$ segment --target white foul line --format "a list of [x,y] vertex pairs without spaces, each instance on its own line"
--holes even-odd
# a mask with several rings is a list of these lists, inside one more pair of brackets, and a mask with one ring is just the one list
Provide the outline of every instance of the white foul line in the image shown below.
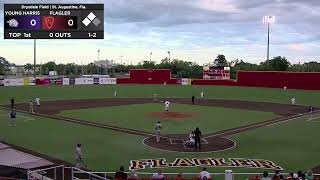
[[320,121],[314,121],[312,120],[319,119],[320,117],[313,117],[315,118],[310,118],[307,120],[305,121],[310,122],[320,122]]
[[[29,119],[28,120],[24,120],[24,121],[28,121],[31,120],[29,121],[34,120],[36,119],[30,117],[18,115],[15,116],[23,118],[25,119]],[[10,115],[8,115],[0,114],[0,116],[8,116],[10,119]]]
[[[21,117],[32,121],[36,119],[30,117],[18,115],[16,116]],[[26,121],[26,120],[25,119],[25,121]]]

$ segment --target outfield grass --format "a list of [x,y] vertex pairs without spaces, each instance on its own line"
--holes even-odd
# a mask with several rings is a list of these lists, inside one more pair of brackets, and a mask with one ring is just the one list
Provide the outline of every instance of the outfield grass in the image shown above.
[[[237,142],[237,146],[233,149],[224,152],[195,154],[187,153],[171,153],[150,149],[142,145],[142,136],[120,133],[115,131],[65,122],[43,117],[34,117],[35,121],[24,121],[18,117],[18,127],[8,127],[7,112],[0,109],[0,140],[46,154],[73,163],[74,161],[73,146],[77,143],[84,144],[84,156],[90,168],[103,171],[113,171],[118,169],[119,165],[129,166],[129,161],[134,159],[165,158],[170,162],[179,157],[196,158],[214,157],[229,158],[258,158],[272,160],[284,168],[288,172],[300,169],[308,169],[320,164],[319,152],[320,144],[316,143],[320,126],[320,122],[306,122],[304,118],[269,127],[262,128],[234,135],[230,137]],[[43,100],[80,99],[105,98],[113,97],[113,93],[116,88],[120,97],[152,97],[153,93],[158,93],[160,97],[190,97],[194,95],[198,96],[202,88],[208,98],[257,101],[266,102],[290,103],[290,97],[296,97],[298,104],[320,106],[318,99],[320,91],[289,90],[285,92],[280,89],[248,88],[240,87],[204,86],[138,85],[120,85],[114,86],[93,85],[87,86],[7,87],[0,87],[0,104],[9,104],[10,97],[15,97],[16,102],[26,102],[38,96]],[[175,110],[180,111],[187,111],[207,112],[205,116],[197,116],[189,123],[172,122],[163,124],[169,129],[164,129],[163,133],[170,133],[174,127],[179,126],[175,132],[189,132],[189,128],[194,126],[192,122],[200,119],[201,128],[204,132],[229,128],[237,123],[249,123],[269,118],[272,114],[219,108],[178,105]],[[82,110],[76,111],[78,117],[88,120],[118,124],[123,127],[128,126],[135,128],[151,130],[156,119],[149,119],[144,116],[144,111],[160,111],[163,106],[151,105],[143,108],[138,105],[130,108],[118,109],[120,107],[98,108],[94,115],[90,110]],[[238,168],[233,171],[240,172],[262,171]],[[210,172],[223,172],[224,168],[210,168]],[[190,168],[182,171],[199,172],[200,168]],[[205,117],[212,115],[216,117],[224,117],[213,121]],[[181,171],[181,169],[165,169],[166,172],[174,172]],[[140,123],[133,124],[127,117],[133,118]],[[71,115],[76,112],[63,112],[63,115]],[[19,115],[30,116],[26,114],[17,114]]]
[[260,88],[238,87],[214,86],[188,86],[166,85],[91,85],[83,86],[79,85],[77,86],[34,86],[12,87],[0,87],[0,104],[9,104],[9,100],[11,97],[15,97],[17,102],[27,102],[38,96],[43,100],[79,99],[100,98],[108,98],[113,97],[114,90],[116,89],[118,93],[118,97],[152,97],[154,93],[158,93],[160,97],[190,97],[194,95],[198,97],[202,89],[204,91],[207,98],[223,99],[242,100],[284,103],[290,103],[291,97],[296,97],[297,104],[307,105],[320,106],[320,101],[317,100],[320,95],[320,91],[290,90],[285,92],[281,89]]
[[104,108],[97,108],[77,110],[71,110],[62,112],[58,115],[69,117],[106,124],[149,132],[154,133],[154,126],[157,121],[161,121],[163,126],[161,133],[168,134],[189,133],[197,127],[201,129],[204,134],[212,133],[218,131],[231,128],[268,120],[277,117],[277,116],[270,112],[246,111],[246,110],[223,108],[192,105],[175,104],[171,104],[170,111],[190,114],[194,117],[183,119],[164,119],[152,117],[149,115],[153,112],[163,112],[164,108],[162,104],[145,104],[120,106]]

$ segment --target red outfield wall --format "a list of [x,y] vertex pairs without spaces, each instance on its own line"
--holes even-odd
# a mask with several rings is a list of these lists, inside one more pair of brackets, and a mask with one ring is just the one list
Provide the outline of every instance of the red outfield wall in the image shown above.
[[193,80],[192,83],[194,85],[213,85],[236,86],[243,86],[256,87],[279,88],[283,88],[285,85],[287,88],[294,89],[317,90],[320,90],[320,73],[296,72],[285,72],[267,71],[269,72],[263,71],[237,71],[237,81],[231,80]]
[[130,77],[131,78],[127,78],[117,79],[117,84],[165,84],[163,83],[170,84],[177,84],[177,79],[171,79],[171,70],[167,69],[154,69],[156,70],[149,69],[151,70],[145,69],[133,69],[129,71]]
[[[285,86],[290,89],[320,90],[320,73],[294,72],[281,72],[271,71],[267,72],[263,71],[237,71],[237,80],[206,80],[200,79],[196,80],[192,80],[192,85],[206,85],[229,86],[242,86],[257,87],[278,88],[282,88]],[[153,70],[143,69],[134,69],[130,71],[130,78],[117,79],[117,84],[175,84],[179,84],[177,79],[171,79],[171,71],[168,69],[157,69]]]
[[237,85],[240,86],[264,87],[277,88],[283,88],[285,85],[287,88],[294,89],[317,90],[320,90],[320,73],[298,72],[276,72],[248,71],[239,71],[237,75]]

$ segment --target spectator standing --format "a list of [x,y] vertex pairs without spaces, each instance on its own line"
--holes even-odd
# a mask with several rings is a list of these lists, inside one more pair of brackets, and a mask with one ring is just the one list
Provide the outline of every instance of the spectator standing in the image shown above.
[[310,180],[314,179],[313,173],[312,170],[309,170],[306,175],[306,179]]
[[152,179],[162,180],[165,179],[165,175],[161,173],[163,172],[160,170],[158,170],[158,172],[154,174],[153,173]]
[[204,179],[210,179],[211,177],[210,173],[207,171],[206,167],[203,167],[202,171],[200,172],[199,177],[200,178],[203,180]]
[[173,179],[174,180],[183,180],[182,175],[182,173],[180,173],[177,175],[178,176]]
[[273,180],[280,180],[280,172],[281,171],[277,170],[276,169],[275,174],[272,179]]
[[136,170],[131,170],[130,177],[132,179],[138,179],[138,174],[134,171]]
[[127,179],[127,175],[124,171],[124,167],[122,166],[120,166],[120,170],[115,173],[115,179]]
[[272,179],[267,176],[269,176],[268,172],[264,171],[266,172],[263,172],[263,178],[260,180],[270,180]]

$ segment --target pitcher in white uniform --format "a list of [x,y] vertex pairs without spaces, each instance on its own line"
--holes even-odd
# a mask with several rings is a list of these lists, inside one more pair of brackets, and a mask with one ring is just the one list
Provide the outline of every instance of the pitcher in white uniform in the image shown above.
[[170,103],[171,104],[167,99],[164,104],[165,104],[165,111],[167,111],[168,112],[170,107]]

